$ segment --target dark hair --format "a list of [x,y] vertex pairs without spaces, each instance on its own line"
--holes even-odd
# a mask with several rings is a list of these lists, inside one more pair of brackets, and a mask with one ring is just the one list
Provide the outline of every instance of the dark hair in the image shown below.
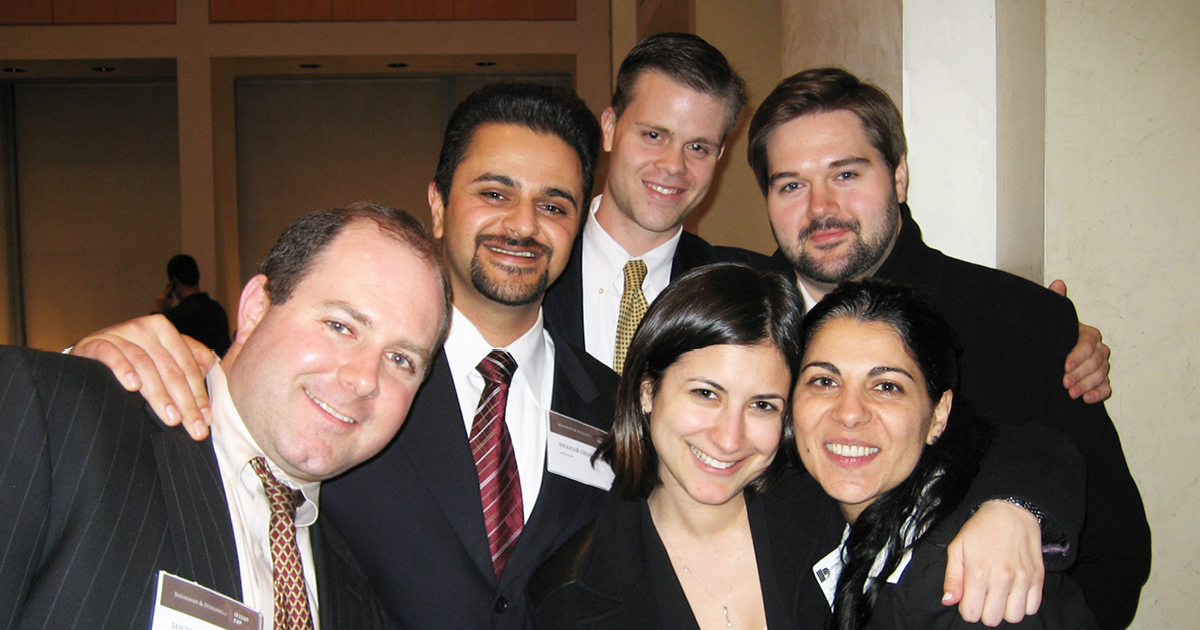
[[619,69],[611,105],[618,119],[634,97],[637,79],[647,72],[654,71],[660,72],[675,82],[712,97],[725,105],[726,121],[722,137],[722,141],[735,124],[746,103],[745,81],[729,64],[725,56],[717,49],[697,35],[674,32],[663,32],[643,38],[626,56]]
[[[978,470],[978,462],[986,446],[990,432],[963,401],[955,398],[945,430],[933,444],[925,446],[911,475],[898,486],[882,494],[856,518],[843,552],[843,567],[835,595],[833,627],[845,630],[867,627],[880,589],[879,579],[892,574],[903,555],[959,506]],[[955,391],[959,381],[960,345],[956,334],[946,320],[911,288],[877,279],[868,279],[842,284],[818,303],[804,319],[806,347],[829,321],[844,319],[885,324],[898,335],[909,355],[915,361],[926,383],[926,393],[934,406],[946,391]],[[881,553],[885,561],[874,579],[869,574]],[[910,527],[915,536],[906,544],[906,532]]]
[[295,288],[311,270],[321,252],[348,226],[359,221],[371,221],[386,235],[411,248],[418,257],[427,263],[437,272],[443,292],[442,315],[435,347],[440,346],[448,329],[450,309],[450,285],[439,250],[428,229],[409,213],[373,202],[357,202],[344,207],[313,212],[295,221],[284,230],[260,266],[259,272],[267,277],[266,288],[273,306],[289,300]]
[[748,160],[763,193],[767,193],[769,170],[767,147],[771,134],[780,126],[802,116],[845,110],[854,113],[859,119],[870,143],[878,150],[893,173],[908,150],[900,112],[886,92],[840,68],[818,68],[803,71],[785,79],[765,98],[753,117],[749,127]]
[[448,202],[454,174],[465,157],[476,130],[484,124],[511,124],[525,127],[535,132],[557,136],[577,153],[582,167],[583,198],[580,203],[585,204],[590,197],[599,153],[601,134],[599,123],[584,101],[572,92],[554,86],[518,83],[499,83],[486,86],[466,97],[454,111],[446,127],[434,181],[444,204]]
[[[801,358],[801,338],[802,300],[793,281],[773,272],[761,272],[743,264],[725,263],[693,269],[670,284],[650,306],[630,344],[622,378],[618,388],[613,429],[594,456],[609,463],[615,474],[614,486],[627,499],[645,499],[660,484],[657,454],[652,443],[649,416],[641,411],[641,394],[643,383],[648,380],[655,393],[666,370],[688,352],[718,345],[752,346],[764,343],[778,348],[791,370],[789,385],[794,382]],[[786,457],[776,457],[769,468],[748,486],[751,492],[762,491],[786,464]],[[790,412],[785,404],[783,425],[790,426]]]
[[195,287],[199,285],[200,273],[198,266],[194,258],[186,254],[178,254],[168,261],[167,270],[168,279],[177,281],[181,285],[189,287]]

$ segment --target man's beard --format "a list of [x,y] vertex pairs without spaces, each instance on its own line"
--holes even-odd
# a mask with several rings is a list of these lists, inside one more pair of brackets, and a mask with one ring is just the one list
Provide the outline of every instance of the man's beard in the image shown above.
[[[499,282],[489,276],[476,253],[471,262],[471,277],[474,288],[488,299],[507,306],[522,306],[536,302],[542,298],[549,284],[548,267],[538,270],[500,265],[504,273],[514,277],[513,281]],[[529,249],[536,250],[548,259],[552,252],[550,248],[530,238],[516,239],[491,235],[479,235],[476,239],[477,250],[489,242],[507,249]],[[526,283],[516,282],[515,279],[536,275],[539,276]]]
[[[881,260],[888,248],[900,222],[900,211],[898,199],[893,191],[889,199],[883,228],[881,232],[868,238],[863,237],[860,221],[854,220],[820,219],[813,222],[797,235],[794,250],[784,252],[799,276],[819,283],[834,284],[861,277]],[[842,229],[852,231],[857,237],[848,252],[839,259],[823,264],[809,254],[802,244],[815,232],[829,229]]]

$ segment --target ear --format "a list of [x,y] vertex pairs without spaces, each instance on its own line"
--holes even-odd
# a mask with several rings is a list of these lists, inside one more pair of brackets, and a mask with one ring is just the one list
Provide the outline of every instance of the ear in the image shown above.
[[642,412],[649,416],[652,411],[653,403],[653,387],[651,379],[647,378],[642,381],[641,386],[640,401]]
[[901,203],[905,203],[907,199],[908,175],[906,156],[901,156],[894,173],[894,182],[897,200]]
[[724,151],[727,145],[723,142],[719,149],[718,154],[716,160],[719,161],[723,155]]
[[948,422],[948,417],[952,406],[953,392],[950,390],[946,390],[933,410],[933,419],[926,440],[926,444],[933,444],[941,435],[944,431]]
[[603,111],[601,116],[602,140],[603,150],[611,153],[613,144],[613,139],[615,135],[615,128],[617,121],[617,116],[612,107],[608,107]]
[[270,308],[270,297],[266,289],[267,277],[261,273],[251,278],[242,290],[237,313],[237,327],[235,343],[243,346],[257,326],[263,319]]
[[428,185],[427,195],[432,219],[432,233],[435,238],[442,239],[444,232],[444,212],[445,208],[443,200],[435,182],[431,181]]

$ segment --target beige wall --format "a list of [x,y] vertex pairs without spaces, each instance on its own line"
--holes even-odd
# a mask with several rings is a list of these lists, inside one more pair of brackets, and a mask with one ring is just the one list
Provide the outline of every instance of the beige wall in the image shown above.
[[[302,72],[296,64],[316,59],[328,64],[333,60],[474,55],[501,56],[517,52],[533,56],[570,57],[577,90],[597,114],[607,104],[610,83],[609,0],[576,0],[576,21],[357,22],[325,23],[209,24],[207,0],[177,0],[177,23],[164,25],[0,26],[0,59],[7,63],[23,60],[107,59],[116,62],[128,59],[164,58],[176,60],[179,129],[178,133],[181,242],[175,244],[194,253],[205,276],[214,280],[216,297],[226,304],[236,303],[240,285],[237,221],[238,194],[233,117],[234,100],[233,83],[244,60],[287,63],[292,75]],[[500,74],[513,71],[502,64],[494,69]]]
[[[937,36],[939,29],[893,34],[882,28],[880,49],[904,45],[904,89],[909,93],[912,68],[944,70],[950,62],[995,77],[993,101],[982,106],[995,109],[995,168],[987,175],[996,191],[996,209],[961,228],[967,235],[996,234],[996,256],[1001,266],[1035,279],[1065,278],[1082,319],[1100,327],[1115,353],[1112,374],[1116,394],[1107,404],[1144,497],[1154,537],[1154,565],[1132,628],[1192,628],[1200,616],[1200,540],[1194,522],[1200,514],[1200,464],[1190,448],[1200,436],[1200,396],[1196,387],[1200,332],[1193,306],[1200,301],[1199,221],[1194,216],[1200,193],[1200,75],[1194,66],[1200,57],[1200,4],[1190,0],[1087,1],[1048,0],[1044,3],[996,3],[992,29],[981,31],[993,41],[991,50],[933,42],[900,42],[904,38]],[[875,71],[852,46],[868,21],[890,19],[891,4],[834,19],[844,3],[784,0],[785,74],[816,63],[836,63],[869,76]],[[908,121],[909,137],[935,160],[911,175],[919,190],[935,188],[947,172],[938,158],[955,151]],[[948,98],[919,107],[905,99],[906,115],[965,120],[961,112],[946,112],[974,95],[950,89]],[[955,9],[947,3],[904,2],[905,25],[931,24]],[[804,39],[812,19],[826,20],[821,32],[832,48],[814,56]],[[965,25],[951,22],[939,30],[952,40]]]
[[724,52],[732,65],[747,81],[749,104],[740,122],[727,140],[724,154],[718,167],[716,179],[706,200],[687,222],[686,227],[715,244],[737,246],[769,254],[776,248],[766,217],[764,201],[746,161],[746,130],[750,116],[764,97],[771,91],[780,78],[780,6],[778,2],[731,0],[698,0],[694,5],[696,33]]
[[1112,376],[1116,393],[1108,405],[1146,504],[1154,538],[1154,565],[1134,627],[1142,629],[1196,628],[1200,614],[1200,539],[1196,523],[1200,515],[1200,461],[1193,447],[1200,442],[1200,390],[1197,386],[1200,328],[1195,310],[1200,302],[1200,222],[1196,208],[1200,193],[1200,74],[1200,4],[1192,0],[1094,0],[1087,2],[1050,0],[1046,12],[1046,252],[1046,275],[1066,278],[1081,316],[1100,327],[1115,353]]
[[178,152],[174,85],[167,84],[32,84],[17,87],[15,100],[21,244],[27,345],[41,349],[60,350],[90,331],[150,312],[166,281],[165,266],[170,257],[180,252]]
[[902,4],[900,0],[782,0],[782,76],[789,76],[805,69],[830,65],[843,67],[861,77],[870,80],[890,94],[900,95],[902,86]]

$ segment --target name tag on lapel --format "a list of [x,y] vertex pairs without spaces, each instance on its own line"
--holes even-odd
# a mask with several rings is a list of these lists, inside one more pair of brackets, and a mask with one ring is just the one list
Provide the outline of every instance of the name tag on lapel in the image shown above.
[[150,630],[260,630],[262,626],[261,614],[238,601],[205,587],[170,574],[164,571],[159,571],[154,610]]
[[606,462],[598,461],[592,466],[591,457],[606,435],[606,432],[558,413],[549,411],[549,436],[547,442],[547,469],[552,473],[607,491],[613,482],[614,474]]

